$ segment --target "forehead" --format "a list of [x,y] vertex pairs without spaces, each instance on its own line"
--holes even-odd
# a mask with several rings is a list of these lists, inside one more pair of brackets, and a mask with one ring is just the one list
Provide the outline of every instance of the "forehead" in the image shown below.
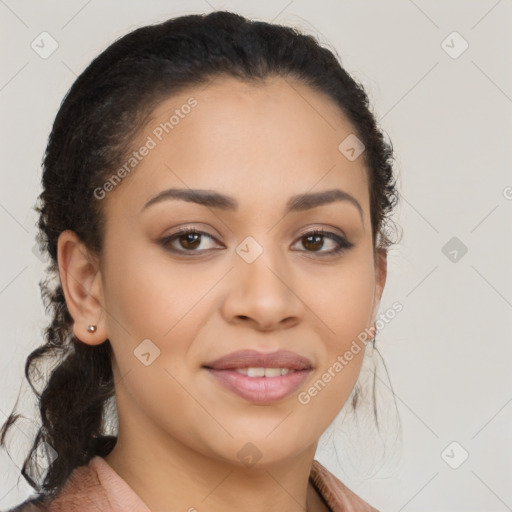
[[364,208],[368,196],[366,170],[362,156],[352,161],[340,150],[340,143],[353,134],[354,128],[330,98],[290,78],[276,77],[261,83],[243,82],[233,78],[219,77],[204,85],[192,88],[164,100],[155,109],[134,145],[135,152],[145,145],[151,147],[129,172],[130,176],[114,194],[129,199],[130,204],[141,207],[148,198],[166,188],[173,187],[223,190],[239,199],[239,203],[259,203],[262,198],[277,205],[290,195],[339,187],[358,197]]

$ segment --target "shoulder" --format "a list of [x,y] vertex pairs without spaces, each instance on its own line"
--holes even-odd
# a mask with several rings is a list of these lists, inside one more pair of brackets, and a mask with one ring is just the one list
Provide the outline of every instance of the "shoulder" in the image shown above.
[[310,478],[321,496],[333,512],[380,512],[373,507],[352,491],[317,460],[313,460]]
[[5,512],[72,512],[77,511],[84,512],[111,511],[110,506],[101,486],[96,473],[90,463],[74,469],[62,487],[53,495],[49,496],[43,495],[33,498],[28,499],[16,507]]
[[37,497],[28,499],[19,505],[6,511],[7,512],[38,512],[47,511],[49,505],[51,501],[51,498],[44,496],[39,496]]

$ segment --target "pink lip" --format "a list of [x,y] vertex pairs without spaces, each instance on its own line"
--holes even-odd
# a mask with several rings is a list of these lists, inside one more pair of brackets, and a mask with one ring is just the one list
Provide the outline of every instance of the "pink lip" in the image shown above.
[[[260,404],[268,404],[282,399],[288,396],[301,386],[312,370],[312,363],[307,359],[292,352],[286,351],[279,351],[271,353],[262,353],[252,350],[242,350],[223,357],[203,366],[219,383],[239,396],[249,401]],[[286,375],[274,377],[251,377],[237,372],[235,368],[247,368],[249,367],[262,367],[287,368],[293,371]]]
[[272,367],[287,368],[297,370],[302,370],[311,369],[313,365],[309,360],[293,352],[282,350],[270,353],[264,353],[253,350],[241,350],[227,355],[202,366],[216,370],[224,370],[240,368],[255,367]]

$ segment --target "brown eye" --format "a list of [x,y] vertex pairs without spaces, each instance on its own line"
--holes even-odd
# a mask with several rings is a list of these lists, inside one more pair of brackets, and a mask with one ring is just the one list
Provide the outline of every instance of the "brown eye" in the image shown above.
[[160,240],[160,244],[166,249],[175,253],[190,254],[206,252],[208,250],[213,248],[211,247],[204,247],[205,243],[204,241],[210,239],[208,240],[216,241],[216,239],[210,234],[191,228],[185,228],[176,233],[175,233]]
[[187,233],[189,234],[182,235],[177,239],[182,247],[186,249],[196,249],[200,244],[202,235],[197,233]]
[[[351,248],[354,244],[342,237],[334,233],[322,230],[316,230],[303,234],[299,239],[302,245],[306,250],[306,252],[318,253],[321,257],[335,255]],[[323,250],[326,245],[326,240],[328,245],[334,246],[334,248],[327,250]]]
[[309,250],[316,251],[322,248],[324,244],[324,240],[322,236],[317,234],[313,235],[309,235],[302,237],[304,241],[303,242],[303,246]]
[[[198,255],[212,249],[212,247],[203,247],[205,240],[217,241],[212,235],[193,228],[184,228],[177,232],[160,240],[160,243],[165,249],[179,254]],[[343,237],[331,232],[320,230],[315,230],[303,234],[298,240],[307,253],[317,253],[321,257],[335,255],[351,248],[354,244],[350,242]]]

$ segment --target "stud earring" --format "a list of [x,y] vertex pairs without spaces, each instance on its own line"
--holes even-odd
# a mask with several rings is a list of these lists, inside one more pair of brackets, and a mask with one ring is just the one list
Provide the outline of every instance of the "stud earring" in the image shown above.
[[92,333],[96,332],[97,328],[96,325],[90,325],[87,327],[87,331],[90,333]]

